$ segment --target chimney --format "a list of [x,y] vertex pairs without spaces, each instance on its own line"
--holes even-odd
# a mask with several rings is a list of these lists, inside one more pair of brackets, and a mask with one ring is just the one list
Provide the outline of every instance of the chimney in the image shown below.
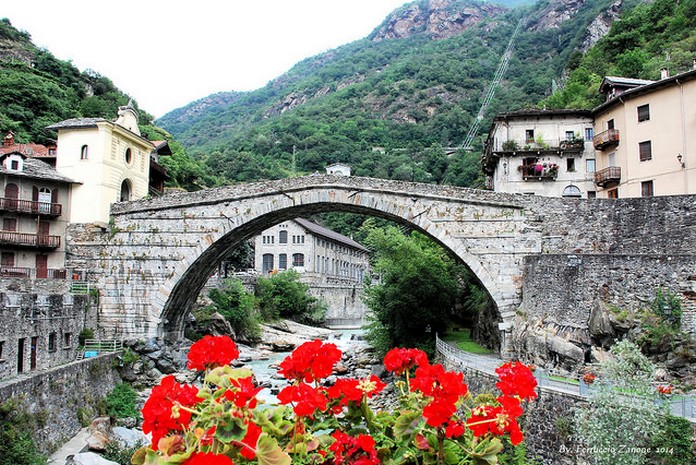
[[3,144],[5,147],[14,145],[14,134],[12,131],[8,131],[4,138]]
[[665,79],[669,77],[669,70],[666,68],[662,68],[660,72],[660,80]]

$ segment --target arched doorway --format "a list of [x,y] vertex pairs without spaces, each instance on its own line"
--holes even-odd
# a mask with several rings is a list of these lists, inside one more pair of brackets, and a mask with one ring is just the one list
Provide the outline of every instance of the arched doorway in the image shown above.
[[130,201],[131,199],[132,192],[131,185],[130,181],[127,179],[122,182],[121,186],[120,195],[120,201]]

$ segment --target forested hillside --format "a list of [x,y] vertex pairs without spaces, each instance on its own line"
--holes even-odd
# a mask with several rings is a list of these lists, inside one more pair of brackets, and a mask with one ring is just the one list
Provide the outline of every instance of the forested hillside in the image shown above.
[[693,67],[693,61],[696,56],[696,0],[654,0],[653,2],[642,4],[622,15],[621,21],[615,22],[608,34],[584,55],[576,54],[568,64],[570,76],[564,87],[541,103],[550,108],[583,108],[590,109],[602,102],[598,90],[603,76],[612,75],[654,80],[658,79],[661,68],[666,68],[673,74],[683,72]]
[[325,165],[338,161],[350,163],[356,175],[475,186],[480,172],[477,153],[447,155],[445,148],[460,146],[481,105],[481,101],[516,25],[523,22],[507,73],[483,121],[481,134],[474,144],[479,148],[494,113],[533,106],[550,95],[554,81],[559,83],[569,60],[577,60],[578,50],[596,40],[590,26],[602,20],[609,24],[615,17],[605,12],[636,4],[634,0],[543,0],[534,5],[508,9],[487,3],[459,0],[418,0],[395,11],[366,38],[305,60],[257,91],[217,94],[165,115],[157,122],[177,137],[196,159],[202,160],[225,182],[245,181],[321,171]]
[[[17,142],[24,143],[32,142],[45,143],[55,139],[56,134],[46,130],[47,126],[69,118],[86,117],[100,117],[111,120],[116,118],[118,107],[126,104],[132,99],[117,88],[110,79],[90,70],[81,72],[70,62],[57,59],[49,51],[38,48],[32,43],[30,35],[13,27],[9,19],[0,19],[0,132],[3,136],[7,130],[14,131]],[[161,161],[172,175],[171,184],[195,189],[205,182],[205,168],[188,157],[183,147],[174,141],[172,137],[163,130],[152,125],[152,116],[138,107],[134,100],[133,105],[138,111],[141,132],[151,140],[169,140],[174,154],[170,157],[162,157]]]

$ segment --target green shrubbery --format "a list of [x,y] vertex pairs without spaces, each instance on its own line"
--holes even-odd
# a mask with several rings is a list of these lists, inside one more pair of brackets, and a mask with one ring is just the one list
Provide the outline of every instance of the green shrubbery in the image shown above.
[[137,393],[130,384],[125,383],[121,383],[117,385],[106,395],[105,402],[106,413],[110,416],[116,418],[121,418],[138,417],[139,413],[136,406]]
[[0,403],[0,465],[46,465],[46,458],[38,450],[30,432],[34,430],[36,426],[36,419],[30,414],[24,411],[20,410],[19,401],[12,399]]

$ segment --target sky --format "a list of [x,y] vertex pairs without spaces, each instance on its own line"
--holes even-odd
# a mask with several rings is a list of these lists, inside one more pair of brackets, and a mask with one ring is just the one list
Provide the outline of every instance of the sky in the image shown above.
[[174,109],[211,94],[223,91],[246,91],[258,89],[303,59],[367,36],[395,9],[410,0],[124,0],[109,2],[78,0],[21,0],[3,3],[0,7],[0,18],[7,17],[14,27],[29,33],[35,45],[48,50],[59,59],[69,60],[82,71],[91,69],[112,80],[118,88],[136,100],[140,108],[158,117]]

